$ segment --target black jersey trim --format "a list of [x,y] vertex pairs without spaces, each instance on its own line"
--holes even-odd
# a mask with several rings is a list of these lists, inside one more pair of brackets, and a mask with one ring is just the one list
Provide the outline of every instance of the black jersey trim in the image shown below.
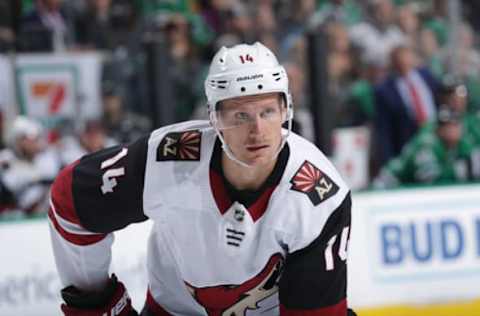
[[280,289],[279,295],[280,301],[286,308],[297,309],[313,309],[335,305],[346,298],[347,278],[346,280],[347,272],[346,261],[341,260],[337,254],[339,247],[339,237],[332,247],[334,262],[333,260],[334,269],[327,270],[325,259],[325,251],[328,241],[335,235],[340,236],[344,228],[350,226],[351,216],[351,197],[349,192],[340,205],[331,215],[324,226],[319,236],[305,248],[298,250],[287,255],[284,271],[279,283]]
[[[74,203],[79,218],[84,227],[93,232],[106,233],[121,229],[132,223],[143,221],[147,219],[143,211],[143,192],[149,136],[145,136],[130,144],[111,147],[83,157],[74,168],[72,186]],[[115,188],[107,193],[101,191],[105,181],[104,174],[110,168],[124,168],[124,175],[115,178]],[[124,157],[108,168],[102,168],[102,164],[126,149],[129,151]]]

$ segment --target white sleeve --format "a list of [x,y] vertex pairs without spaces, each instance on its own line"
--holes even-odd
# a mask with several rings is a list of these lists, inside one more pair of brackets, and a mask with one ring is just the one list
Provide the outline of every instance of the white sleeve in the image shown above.
[[56,265],[63,287],[73,285],[78,288],[87,291],[103,289],[109,278],[109,268],[111,260],[111,248],[113,241],[113,233],[104,234],[90,232],[81,225],[73,206],[71,199],[72,194],[68,184],[71,183],[71,171],[72,167],[67,167],[60,174],[52,187],[52,196],[50,202],[50,208],[48,213],[52,244]]

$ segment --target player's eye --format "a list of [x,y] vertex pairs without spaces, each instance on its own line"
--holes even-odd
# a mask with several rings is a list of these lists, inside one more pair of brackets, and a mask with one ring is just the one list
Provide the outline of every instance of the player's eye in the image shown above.
[[239,123],[249,122],[250,116],[248,113],[244,112],[236,112],[234,115],[235,120]]
[[268,108],[261,112],[261,117],[265,119],[272,119],[276,117],[279,112],[278,109],[274,108]]

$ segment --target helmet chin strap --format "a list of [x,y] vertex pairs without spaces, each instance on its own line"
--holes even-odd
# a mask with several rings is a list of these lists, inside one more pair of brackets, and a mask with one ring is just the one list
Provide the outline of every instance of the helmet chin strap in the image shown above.
[[[236,157],[235,156],[228,145],[225,141],[221,132],[217,127],[215,124],[213,126],[222,144],[222,148],[223,150],[226,154],[229,159],[235,162],[244,167],[249,168],[253,168],[253,165],[251,165],[241,160]],[[288,119],[288,125],[287,123],[288,129],[286,130],[282,129],[281,131],[282,135],[282,140],[276,152],[272,155],[271,160],[277,159],[278,155],[285,145],[286,143],[287,138],[289,135],[291,131],[292,125],[292,119]]]

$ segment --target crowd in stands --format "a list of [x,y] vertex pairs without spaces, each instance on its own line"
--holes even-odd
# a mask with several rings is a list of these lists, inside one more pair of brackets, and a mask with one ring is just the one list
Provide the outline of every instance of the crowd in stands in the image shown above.
[[[0,2],[0,54],[40,52],[44,53],[100,51],[108,53],[109,57],[104,64],[101,84],[103,116],[95,120],[83,122],[72,131],[47,139],[47,132],[32,118],[19,116],[8,131],[3,131],[3,150],[0,154],[0,203],[2,209],[17,209],[22,214],[44,213],[48,202],[48,186],[60,168],[85,154],[115,143],[127,142],[153,129],[146,90],[144,40],[149,36],[161,36],[166,40],[172,66],[169,75],[173,84],[174,120],[180,121],[192,118],[207,118],[203,84],[209,60],[220,47],[239,43],[260,41],[275,52],[288,71],[295,108],[295,130],[313,141],[312,120],[308,76],[310,64],[317,61],[307,59],[307,33],[321,31],[327,35],[328,56],[318,56],[326,59],[328,72],[327,93],[334,106],[331,115],[336,127],[366,126],[371,130],[370,167],[370,184],[376,188],[389,188],[407,184],[432,184],[477,181],[480,177],[480,54],[476,34],[480,27],[477,1],[458,1],[462,10],[461,19],[452,27],[448,0],[173,0],[14,0]],[[2,104],[1,109],[15,104]]]

